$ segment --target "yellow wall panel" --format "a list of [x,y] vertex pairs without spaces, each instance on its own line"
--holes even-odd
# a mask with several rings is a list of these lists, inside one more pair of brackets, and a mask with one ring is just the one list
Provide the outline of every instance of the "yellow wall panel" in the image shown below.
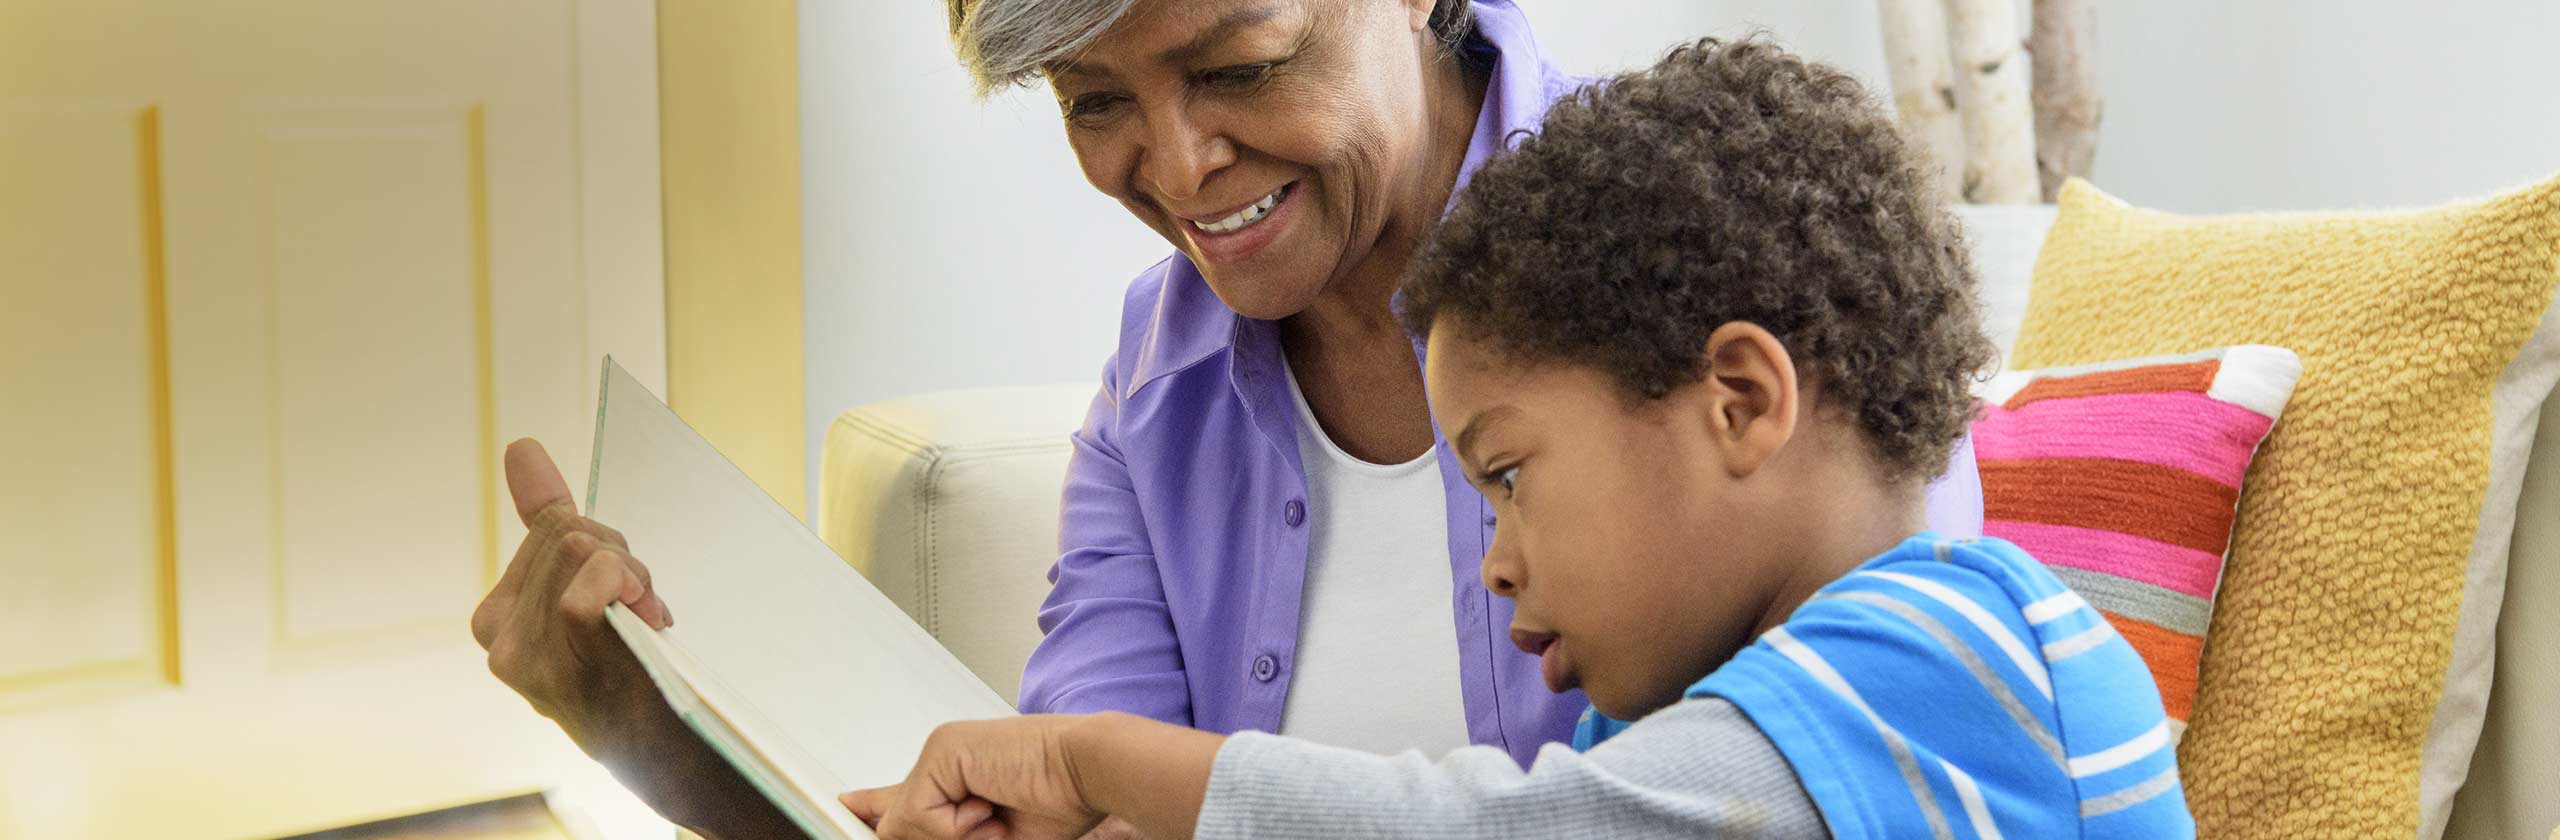
[[669,401],[693,426],[796,515],[805,501],[796,5],[775,0],[739,3],[711,0],[659,0],[661,141],[666,261]]
[[124,680],[150,675],[176,681],[168,499],[165,295],[158,217],[157,112],[150,107],[118,102],[66,100],[0,110],[0,219],[0,265],[10,276],[0,321],[8,352],[0,353],[0,390],[11,406],[0,420],[0,577],[13,582],[0,600],[0,663],[0,706],[102,678]]
[[[487,427],[489,334],[483,311],[487,287],[479,106],[475,103],[350,102],[272,110],[261,115],[266,267],[271,310],[276,494],[275,637],[282,646],[305,647],[396,632],[449,633],[452,616],[476,603],[495,552],[485,525],[497,502],[484,466],[495,459]],[[429,562],[349,563],[377,552],[388,535]]]

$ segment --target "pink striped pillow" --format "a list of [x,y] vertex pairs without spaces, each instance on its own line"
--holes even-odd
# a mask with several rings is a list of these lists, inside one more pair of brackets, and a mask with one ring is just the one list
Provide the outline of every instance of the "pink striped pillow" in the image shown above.
[[2256,449],[2272,428],[2302,371],[2296,354],[2281,348],[2247,345],[2176,356],[2143,358],[2088,366],[2005,373],[1976,389],[1986,413],[1971,427],[1984,495],[1984,533],[2019,545],[2100,610],[2146,660],[2177,731],[2181,731],[2193,705],[2201,656],[2243,483]]

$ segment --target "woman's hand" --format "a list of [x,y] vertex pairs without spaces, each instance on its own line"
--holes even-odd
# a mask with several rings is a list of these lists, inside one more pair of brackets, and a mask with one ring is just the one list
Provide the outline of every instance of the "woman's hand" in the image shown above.
[[884,839],[929,838],[936,840],[1076,840],[1101,821],[1104,815],[1084,798],[1065,744],[1067,730],[1084,718],[1070,715],[1035,715],[1012,718],[945,724],[929,736],[910,775],[898,785],[843,793],[839,800]]
[[506,476],[517,509],[529,531],[497,584],[476,608],[471,621],[474,637],[489,654],[489,669],[662,814],[708,835],[791,836],[788,820],[679,720],[603,616],[610,604],[623,603],[653,628],[669,627],[673,618],[620,532],[578,514],[566,483],[541,445],[529,439],[515,442],[506,452]]
[[594,755],[604,757],[597,738],[640,716],[613,701],[657,697],[644,675],[619,667],[631,657],[603,618],[608,605],[623,602],[654,629],[671,625],[672,614],[651,587],[647,569],[631,553],[626,539],[614,529],[579,515],[563,478],[539,443],[526,438],[509,446],[506,456],[506,476],[517,510],[528,531],[502,576],[473,613],[471,629],[487,653],[492,672]]

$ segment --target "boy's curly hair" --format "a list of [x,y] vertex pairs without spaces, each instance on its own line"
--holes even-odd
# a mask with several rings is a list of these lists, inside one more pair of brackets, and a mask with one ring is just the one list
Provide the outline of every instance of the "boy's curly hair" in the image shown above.
[[1935,476],[1975,413],[1968,386],[1994,352],[1980,328],[1971,266],[1930,173],[1855,79],[1756,37],[1729,43],[1710,38],[1674,49],[1654,67],[1591,86],[1553,104],[1540,132],[1480,168],[1421,255],[1405,289],[1401,315],[1408,330],[1425,336],[1436,316],[1456,317],[1518,357],[1560,359],[1608,371],[1634,395],[1654,399],[1705,377],[1705,339],[1721,324],[1743,320],[1768,329],[1864,432],[1882,466],[1897,480]]

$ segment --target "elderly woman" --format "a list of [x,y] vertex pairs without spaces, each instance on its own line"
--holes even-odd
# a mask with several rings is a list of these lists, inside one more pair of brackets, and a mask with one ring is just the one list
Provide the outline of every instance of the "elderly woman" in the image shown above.
[[[1536,127],[1550,101],[1588,81],[1564,75],[1540,52],[1519,9],[1501,0],[950,0],[957,49],[983,90],[1046,80],[1085,178],[1176,249],[1129,285],[1120,336],[1070,463],[1052,591],[1037,617],[1046,634],[1024,673],[1021,704],[1026,712],[1127,712],[1213,731],[1266,730],[1375,751],[1499,745],[1525,764],[1542,743],[1566,739],[1586,704],[1578,692],[1550,692],[1537,659],[1513,647],[1510,604],[1486,592],[1477,570],[1494,522],[1429,419],[1417,346],[1394,318],[1394,296],[1413,256],[1471,172],[1515,133]],[[604,603],[623,599],[654,620],[665,612],[615,534],[566,510],[567,491],[534,446],[510,451],[510,478],[532,530],[516,564],[592,610],[484,610],[474,626],[493,649],[493,669],[669,816],[706,833],[753,832],[775,816],[674,720],[618,650],[587,649]],[[1960,447],[1949,477],[1931,487],[1930,522],[1942,534],[1979,533],[1979,494],[1969,449]],[[502,581],[490,602],[527,600]]]

